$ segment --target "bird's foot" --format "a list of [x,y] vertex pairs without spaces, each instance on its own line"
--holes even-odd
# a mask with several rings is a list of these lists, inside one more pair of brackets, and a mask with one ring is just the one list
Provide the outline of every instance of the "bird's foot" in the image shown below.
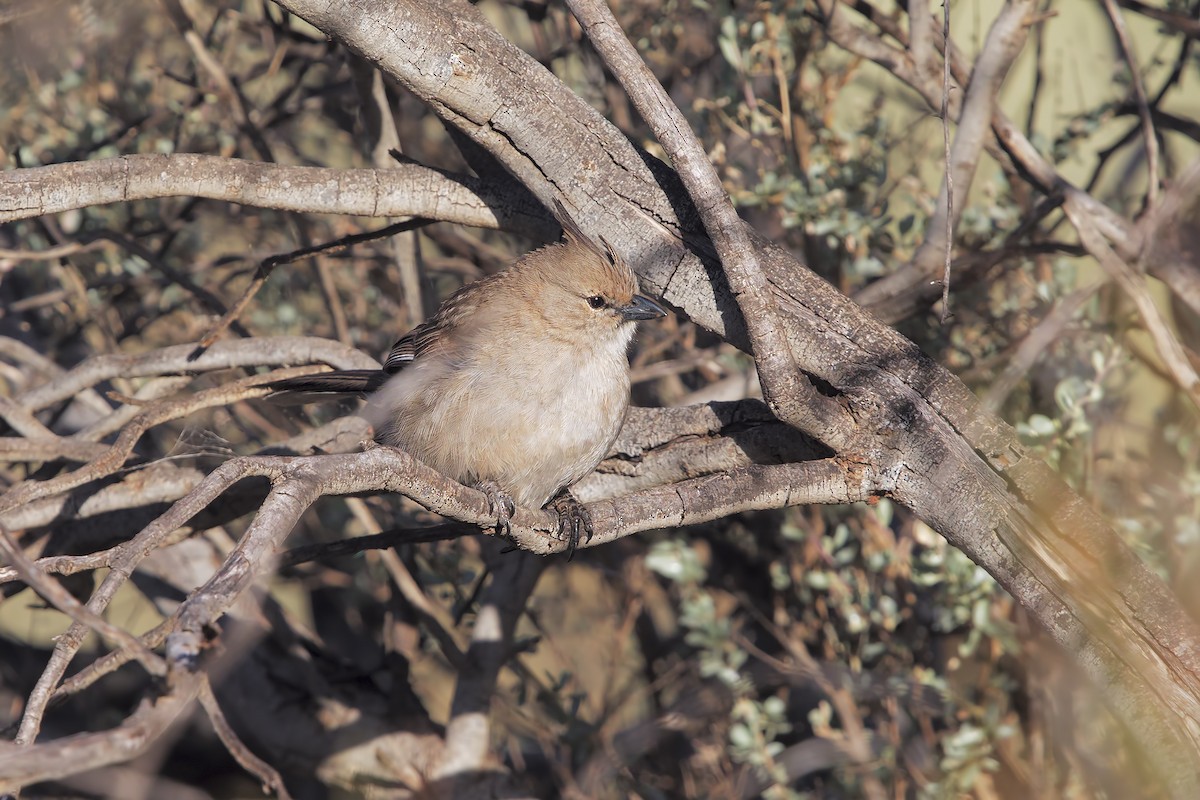
[[508,537],[511,532],[511,519],[516,507],[513,498],[494,481],[483,481],[476,485],[477,489],[486,495],[488,502],[488,514],[496,519],[495,532],[501,536]]
[[572,559],[579,542],[581,533],[585,533],[585,542],[590,542],[594,533],[591,519],[586,507],[575,498],[569,490],[563,490],[550,502],[549,506],[558,516],[558,527],[557,534],[559,539],[567,538],[568,544],[568,562]]

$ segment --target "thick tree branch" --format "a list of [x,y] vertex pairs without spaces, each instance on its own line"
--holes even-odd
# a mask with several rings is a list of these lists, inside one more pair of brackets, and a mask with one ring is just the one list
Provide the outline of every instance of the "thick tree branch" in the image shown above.
[[[823,391],[836,396],[864,447],[806,464],[747,466],[726,476],[699,478],[648,525],[673,523],[730,511],[704,505],[721,479],[755,503],[791,502],[795,485],[808,481],[804,495],[853,498],[867,491],[888,491],[994,575],[1066,649],[1077,654],[1120,718],[1133,730],[1175,796],[1195,797],[1200,707],[1200,636],[1161,582],[1139,563],[1104,522],[1039,461],[1026,454],[1009,427],[983,412],[970,392],[901,337],[878,324],[783,251],[746,230],[779,316],[778,323],[794,361],[824,381]],[[686,195],[671,172],[635,151],[619,133],[527,56],[497,35],[471,6],[459,3],[280,0],[283,4],[389,72],[543,198],[566,197],[585,230],[603,234],[640,272],[645,283],[702,325],[746,347],[742,315],[722,276],[681,244],[708,255]],[[146,554],[205,504],[212,502],[250,469],[248,461],[232,461],[167,513],[171,522],[157,521],[123,549],[110,576],[118,586]],[[324,479],[314,458],[256,462],[255,468],[295,494],[271,500],[283,526]],[[356,483],[338,475],[319,491],[412,490],[415,473],[388,451],[357,455],[368,468]],[[1003,117],[992,116],[993,131],[1037,187],[1049,192],[1062,185],[1053,169]],[[1142,252],[1141,232],[1088,196],[1076,204],[1130,263]],[[26,744],[36,732],[44,704],[78,647],[79,636],[67,632],[31,699],[22,731]],[[233,560],[208,606],[196,599],[193,625],[221,610],[266,564]],[[430,506],[479,522],[484,510],[478,494],[454,487]],[[548,515],[523,511],[533,545],[556,549]],[[596,516],[624,525],[628,519],[614,501],[592,503]],[[253,553],[264,558],[277,534],[264,518]],[[115,585],[106,579],[88,608],[101,611]],[[917,76],[906,51],[887,48],[901,70]],[[177,655],[198,654],[203,639],[182,640]],[[965,82],[959,55],[948,45],[959,81]],[[319,461],[336,469],[350,464],[332,455]],[[70,392],[47,400],[43,408],[74,396]],[[656,509],[671,498],[659,495]]]
[[252,206],[305,213],[332,213],[374,217],[424,217],[475,226],[524,232],[535,237],[551,238],[556,230],[543,210],[520,193],[487,184],[468,176],[454,175],[411,163],[397,164],[389,169],[340,169],[290,166],[196,154],[137,155],[0,172],[0,222],[7,222],[98,205],[177,196],[200,197]]
[[[862,311],[768,243],[751,238],[784,313],[789,344],[798,364],[821,364],[818,375],[846,397],[856,417],[872,435],[871,462],[905,464],[894,495],[991,572],[1069,650],[1088,653],[1086,667],[1103,686],[1116,713],[1136,731],[1146,751],[1183,798],[1199,786],[1192,759],[1200,745],[1185,721],[1200,715],[1200,638],[1165,588],[1119,542],[1104,521],[1082,505],[1062,502],[1072,495],[1059,479],[1024,453],[1011,428],[985,414],[972,394],[901,338],[865,317]],[[452,12],[412,0],[369,8],[304,0],[281,0],[281,4],[375,61],[483,147],[538,194],[561,192],[578,209],[580,226],[603,233],[625,255],[645,281],[702,324],[744,345],[736,305],[696,260],[661,233],[674,227],[674,205],[689,212],[670,176],[651,171],[614,130],[524,54],[499,37],[470,6],[455,4]],[[1084,569],[1074,551],[1080,525],[1077,512],[1085,516],[1093,550],[1108,552],[1121,569],[1109,572],[1107,618],[1092,615],[1101,576]],[[1116,230],[1132,227],[1111,212],[1095,209],[1093,217]],[[1135,630],[1154,645],[1147,654],[1124,633]],[[1172,608],[1176,613],[1148,617],[1138,608]],[[1177,695],[1180,674],[1187,677],[1186,704]],[[518,87],[502,76],[521,74]],[[993,116],[993,128],[1000,131],[1005,120]],[[1023,542],[1053,542],[1031,549]]]

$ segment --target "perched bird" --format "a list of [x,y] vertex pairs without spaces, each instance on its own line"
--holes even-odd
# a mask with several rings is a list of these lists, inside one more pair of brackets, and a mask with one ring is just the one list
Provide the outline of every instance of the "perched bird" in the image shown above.
[[584,234],[559,207],[565,240],[528,253],[506,270],[463,287],[444,302],[433,317],[397,340],[380,371],[341,371],[279,381],[272,386],[278,391],[369,395],[362,415],[373,425],[377,441],[403,449],[445,475],[486,492],[500,532],[507,532],[514,505],[539,508],[551,501],[559,516],[560,534],[569,537],[569,552],[573,552],[582,530],[591,539],[591,522],[568,488],[591,471],[608,452],[626,416],[630,391],[627,354],[638,321],[665,316],[661,306],[639,294],[633,270],[605,243],[602,248]]

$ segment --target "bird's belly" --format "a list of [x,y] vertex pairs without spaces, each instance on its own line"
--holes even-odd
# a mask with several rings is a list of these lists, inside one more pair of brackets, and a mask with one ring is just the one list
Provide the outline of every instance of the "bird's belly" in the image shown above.
[[415,368],[398,374],[381,393],[375,416],[384,419],[383,425],[373,419],[381,441],[401,447],[444,474],[469,485],[483,481],[496,481],[520,506],[541,507],[559,491],[591,471],[605,455],[622,424],[628,402],[628,385],[624,362],[600,375],[561,369],[552,364],[519,378],[493,366],[489,373],[503,378],[487,380],[465,378],[471,371],[455,370],[436,375]]

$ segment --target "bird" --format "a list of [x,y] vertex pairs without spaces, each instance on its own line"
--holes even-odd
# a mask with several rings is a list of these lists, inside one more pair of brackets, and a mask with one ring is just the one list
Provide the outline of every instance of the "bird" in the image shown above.
[[558,536],[568,538],[568,557],[572,556],[583,532],[590,542],[594,530],[585,508],[571,494],[570,487],[593,470],[607,454],[624,421],[630,402],[628,351],[639,321],[665,317],[664,307],[640,293],[633,270],[604,239],[594,241],[556,204],[564,239],[528,253],[504,270],[465,286],[449,296],[431,318],[400,337],[378,370],[335,371],[273,382],[274,398],[301,395],[366,396],[361,415],[373,426],[376,442],[400,448],[446,476],[485,493],[497,532],[507,536],[515,507],[552,507],[559,519]]

